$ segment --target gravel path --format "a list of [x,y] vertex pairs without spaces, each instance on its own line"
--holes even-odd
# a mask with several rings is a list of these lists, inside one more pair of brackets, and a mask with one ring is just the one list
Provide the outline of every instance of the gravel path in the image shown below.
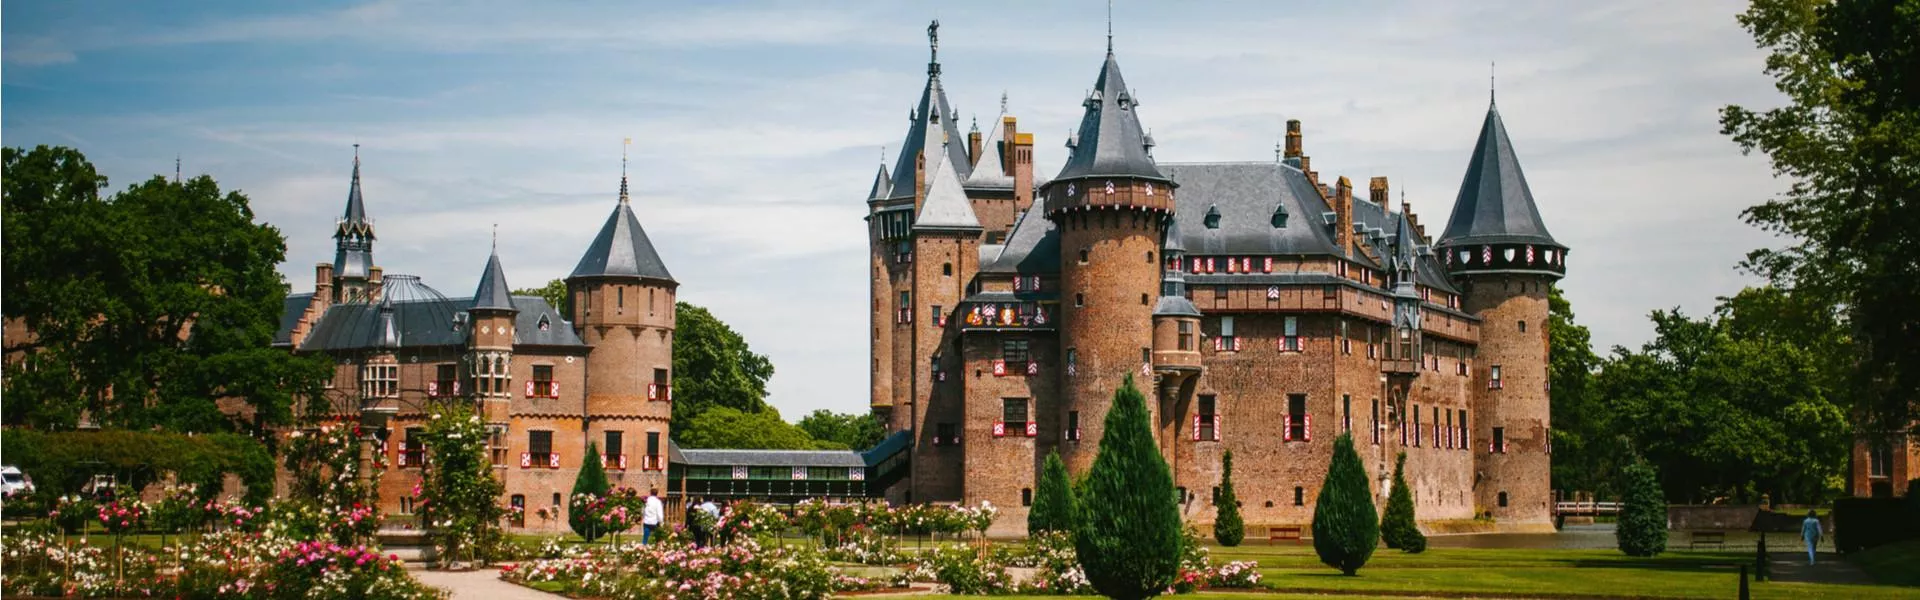
[[500,580],[498,569],[480,569],[454,572],[417,569],[410,569],[408,573],[424,584],[450,591],[454,600],[480,599],[519,600],[553,600],[565,597],[558,595],[539,591]]

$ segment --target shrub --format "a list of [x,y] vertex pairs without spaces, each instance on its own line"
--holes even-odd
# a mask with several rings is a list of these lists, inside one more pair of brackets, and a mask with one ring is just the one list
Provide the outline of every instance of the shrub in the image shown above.
[[960,546],[948,546],[935,552],[928,562],[937,582],[947,587],[947,593],[962,595],[995,595],[1012,591],[1013,581],[1003,565],[983,557],[975,550]]
[[1363,463],[1354,448],[1350,434],[1343,433],[1335,439],[1333,455],[1328,473],[1317,498],[1312,526],[1314,547],[1322,562],[1351,576],[1367,562],[1379,542],[1379,526]]
[[1424,551],[1426,544],[1426,537],[1417,529],[1414,503],[1411,497],[1411,491],[1404,476],[1405,453],[1401,452],[1397,457],[1392,480],[1392,488],[1382,520],[1381,528],[1382,538],[1387,547],[1398,549],[1410,553],[1418,553]]
[[1232,454],[1230,450],[1223,453],[1222,460],[1222,479],[1218,496],[1216,500],[1217,510],[1214,528],[1214,537],[1221,545],[1230,547],[1239,545],[1244,539],[1245,530],[1232,480]]
[[[579,504],[583,495],[593,498],[604,498],[610,490],[610,486],[601,457],[594,442],[589,442],[582,466],[578,472],[570,496],[573,500],[570,504]],[[596,540],[607,532],[589,511],[579,510],[574,507],[570,507],[568,518],[570,528],[584,539],[590,542]]]
[[1056,451],[1050,451],[1045,460],[1038,485],[1028,517],[1029,536],[1052,531],[1071,531],[1075,510],[1075,500],[1066,467]]
[[1094,593],[1080,564],[1071,531],[1040,531],[1031,534],[1025,543],[1027,556],[1037,571],[1022,584],[1020,591],[1024,593],[1047,594],[1089,595]]
[[246,499],[253,503],[263,503],[273,494],[274,468],[272,456],[257,439],[234,434],[200,434],[191,436],[177,433],[117,430],[50,432],[12,428],[0,437],[0,455],[35,478],[43,493],[60,494],[76,491],[93,475],[101,473],[128,475],[131,479],[119,482],[140,490],[169,472],[179,481],[198,485],[204,501],[220,491],[225,474],[236,475],[247,486]]
[[493,474],[492,464],[485,445],[489,434],[479,416],[464,406],[451,405],[440,408],[428,422],[424,438],[428,458],[422,472],[420,515],[430,527],[431,538],[437,551],[448,561],[477,558],[480,550],[495,547],[502,534],[500,528],[505,509],[499,503],[505,487]]
[[1836,550],[1842,553],[1849,553],[1903,540],[1920,534],[1914,530],[1920,525],[1910,521],[1908,504],[1913,501],[1897,498],[1847,497],[1834,500],[1832,522]]
[[1654,468],[1644,464],[1636,464],[1624,469],[1626,497],[1616,528],[1617,545],[1622,552],[1630,556],[1645,557],[1653,556],[1665,550],[1667,539],[1667,505]]
[[1115,394],[1105,421],[1098,454],[1088,475],[1084,494],[1077,496],[1079,504],[1074,528],[1076,548],[1089,581],[1100,594],[1121,600],[1138,600],[1162,592],[1176,576],[1182,543],[1182,527],[1170,471],[1155,444],[1144,399],[1129,373]]

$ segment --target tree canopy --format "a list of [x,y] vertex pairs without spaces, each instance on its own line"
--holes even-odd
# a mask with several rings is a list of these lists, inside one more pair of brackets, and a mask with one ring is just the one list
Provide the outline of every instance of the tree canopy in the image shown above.
[[[291,422],[295,396],[318,394],[332,366],[321,358],[295,356],[271,346],[288,287],[275,268],[285,255],[284,239],[276,228],[256,221],[246,195],[222,190],[210,176],[175,182],[158,176],[103,199],[99,193],[107,183],[78,150],[42,146],[30,151],[4,148],[4,266],[5,316],[23,323],[34,335],[7,340],[8,350],[27,350],[25,360],[7,367],[4,423],[47,428],[73,428],[83,411],[102,426],[197,432],[251,430]],[[237,420],[220,409],[220,400],[236,401],[245,409]]]
[[878,444],[886,435],[885,425],[870,413],[836,413],[822,408],[805,416],[797,426],[817,441],[836,443],[855,450],[865,450]]
[[677,430],[691,425],[695,417],[713,408],[724,407],[747,413],[761,412],[770,408],[766,402],[768,381],[774,373],[774,367],[766,356],[752,352],[744,338],[704,308],[680,301],[676,306],[676,326],[673,357],[674,387],[672,427]]
[[567,293],[567,287],[564,279],[553,279],[540,288],[517,289],[510,292],[516,296],[536,296],[544,299],[563,315],[569,314],[566,301]]
[[1747,209],[1743,216],[1750,223],[1790,239],[1789,246],[1750,252],[1743,266],[1820,305],[1837,308],[1856,338],[1846,347],[1848,396],[1876,435],[1912,426],[1920,400],[1920,293],[1920,187],[1920,0],[1754,0],[1738,20],[1769,55],[1764,68],[1790,103],[1763,112],[1732,105],[1721,110],[1721,128],[1746,152],[1760,151],[1770,159],[1775,174],[1791,182],[1787,192]]
[[1089,584],[1102,595],[1123,600],[1136,600],[1157,595],[1174,582],[1185,543],[1171,472],[1155,443],[1144,396],[1129,373],[1115,393],[1104,422],[1104,435],[1082,491],[1075,493],[1078,513],[1073,529],[1076,549]]

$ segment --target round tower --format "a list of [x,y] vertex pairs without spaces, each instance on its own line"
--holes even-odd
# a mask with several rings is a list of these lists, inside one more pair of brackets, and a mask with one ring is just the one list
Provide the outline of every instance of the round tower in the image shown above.
[[[510,419],[510,402],[513,389],[511,378],[515,335],[514,328],[518,311],[514,304],[501,262],[496,252],[490,256],[467,312],[469,337],[468,350],[469,379],[482,417],[491,426],[506,427]],[[463,396],[457,377],[451,390],[432,390],[432,395]]]
[[1067,372],[1061,386],[1063,411],[1078,413],[1081,439],[1061,445],[1061,455],[1073,471],[1084,472],[1093,463],[1112,396],[1130,374],[1137,388],[1149,396],[1149,412],[1158,415],[1153,372],[1154,317],[1162,276],[1160,249],[1173,208],[1173,183],[1159,171],[1150,154],[1153,142],[1141,129],[1136,105],[1110,49],[1093,90],[1083,103],[1086,110],[1077,133],[1067,142],[1071,153],[1062,171],[1041,190],[1050,218],[1060,230],[1062,314],[1060,336]]
[[618,204],[566,281],[568,292],[567,308],[580,339],[591,348],[586,365],[585,401],[589,441],[604,439],[604,431],[617,430],[644,444],[628,454],[639,455],[641,464],[628,466],[629,478],[635,472],[645,473],[645,480],[632,485],[638,489],[653,485],[665,490],[666,459],[672,413],[672,354],[677,286],[644,232],[631,206],[624,174]]
[[1451,278],[1463,291],[1463,309],[1481,318],[1479,344],[1472,360],[1474,389],[1469,405],[1475,457],[1474,488],[1477,512],[1490,512],[1503,529],[1551,527],[1549,355],[1549,286],[1564,275],[1567,248],[1554,240],[1543,224],[1497,110],[1490,106],[1446,231],[1435,246]]

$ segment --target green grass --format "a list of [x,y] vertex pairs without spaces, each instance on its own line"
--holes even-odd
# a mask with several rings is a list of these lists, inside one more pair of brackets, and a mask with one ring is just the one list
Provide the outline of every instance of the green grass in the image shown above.
[[1877,581],[1883,584],[1906,586],[1920,586],[1920,538],[1881,546],[1869,549],[1848,557],[1853,562]]

